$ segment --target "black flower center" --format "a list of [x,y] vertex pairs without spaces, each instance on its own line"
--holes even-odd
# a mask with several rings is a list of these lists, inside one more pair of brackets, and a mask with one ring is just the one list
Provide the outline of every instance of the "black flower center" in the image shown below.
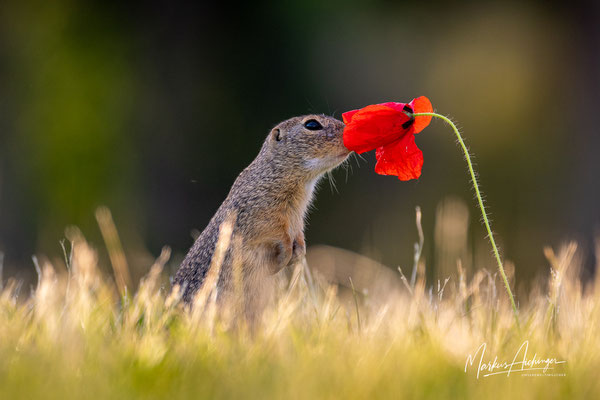
[[408,129],[414,122],[415,121],[415,117],[412,114],[413,114],[413,110],[412,109],[409,105],[405,105],[403,109],[403,111],[407,112],[407,113],[411,114],[410,118],[409,120],[402,124],[402,128],[404,129]]

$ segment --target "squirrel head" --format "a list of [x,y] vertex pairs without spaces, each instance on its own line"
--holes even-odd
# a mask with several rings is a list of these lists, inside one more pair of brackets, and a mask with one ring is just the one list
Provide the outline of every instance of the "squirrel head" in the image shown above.
[[350,152],[343,144],[343,137],[344,123],[332,117],[321,115],[306,115],[289,119],[280,123],[272,129],[265,143],[263,150],[269,153],[271,161],[275,166],[280,167],[291,173],[301,173],[310,178],[315,177],[338,166],[346,159]]

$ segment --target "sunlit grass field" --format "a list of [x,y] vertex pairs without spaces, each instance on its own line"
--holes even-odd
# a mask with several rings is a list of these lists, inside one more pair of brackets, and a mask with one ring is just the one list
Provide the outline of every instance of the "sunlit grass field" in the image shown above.
[[[402,291],[376,301],[370,295],[346,290],[345,296],[301,263],[282,280],[276,301],[264,314],[263,319],[251,327],[231,317],[232,313],[215,305],[216,291],[211,291],[190,310],[181,304],[163,269],[169,255],[166,249],[139,284],[134,293],[123,290],[123,271],[119,272],[119,248],[110,250],[115,277],[101,273],[96,250],[90,247],[80,232],[71,230],[66,253],[67,272],[62,273],[47,262],[39,264],[39,282],[29,298],[15,281],[4,282],[0,296],[0,399],[54,398],[58,399],[203,398],[284,398],[288,399],[453,398],[600,398],[600,281],[580,283],[575,243],[546,253],[551,268],[546,281],[531,291],[529,298],[519,298],[521,327],[517,330],[505,291],[494,271],[477,270],[469,279],[461,268],[449,282],[425,282],[422,264],[413,284],[409,275]],[[505,365],[489,370],[479,368],[495,360],[499,363],[516,361],[509,375]],[[536,370],[517,372],[524,357]],[[526,356],[522,344],[528,344]]]

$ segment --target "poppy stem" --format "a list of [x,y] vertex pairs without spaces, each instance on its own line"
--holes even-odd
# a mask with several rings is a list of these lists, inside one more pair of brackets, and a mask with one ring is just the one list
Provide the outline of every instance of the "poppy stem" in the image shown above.
[[487,231],[489,240],[491,244],[496,261],[510,300],[514,315],[517,328],[520,329],[517,307],[500,257],[499,251],[496,245],[482,197],[477,179],[469,152],[457,127],[450,119],[442,115],[435,113],[416,113],[408,115],[417,116],[431,116],[441,119],[447,123],[453,130],[463,151],[468,167],[480,210],[482,215],[484,224]]

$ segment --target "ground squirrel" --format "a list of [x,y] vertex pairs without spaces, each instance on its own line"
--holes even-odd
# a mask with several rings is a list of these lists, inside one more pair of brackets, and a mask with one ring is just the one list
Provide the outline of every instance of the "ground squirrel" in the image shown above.
[[264,306],[270,288],[272,276],[285,267],[303,258],[305,254],[304,219],[318,181],[324,173],[341,164],[351,153],[344,147],[342,136],[344,124],[334,118],[322,115],[309,115],[292,118],[280,123],[271,130],[255,160],[238,176],[225,200],[187,254],[175,276],[173,283],[183,288],[183,298],[187,303],[191,301],[206,277],[214,255],[220,228],[228,217],[234,214],[233,231],[229,247],[223,260],[217,286],[221,293],[231,293],[232,283],[232,264],[235,259],[240,266],[247,311],[254,312]]

